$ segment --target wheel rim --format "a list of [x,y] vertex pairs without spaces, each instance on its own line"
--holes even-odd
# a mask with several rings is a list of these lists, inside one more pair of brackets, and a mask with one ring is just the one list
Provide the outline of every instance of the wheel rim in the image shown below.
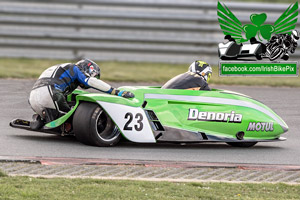
[[272,53],[271,51],[270,60],[274,60],[278,58],[282,53],[283,50],[278,48],[279,49],[275,49]]
[[120,134],[119,130],[118,129],[113,122],[106,113],[102,110],[101,110],[96,119],[96,129],[98,137],[104,141],[109,142],[115,140]]

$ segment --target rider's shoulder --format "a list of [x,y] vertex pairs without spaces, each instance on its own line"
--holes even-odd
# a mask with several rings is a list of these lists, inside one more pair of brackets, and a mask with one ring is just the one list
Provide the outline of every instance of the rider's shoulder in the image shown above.
[[73,65],[75,64],[69,63],[63,63],[61,64],[55,65],[63,68],[65,67],[68,67]]
[[47,69],[61,68],[66,68],[73,67],[71,66],[75,64],[70,63],[63,63],[61,64],[57,64],[50,67]]
[[197,78],[201,78],[202,77],[198,74],[193,72],[186,72],[187,74],[193,77]]

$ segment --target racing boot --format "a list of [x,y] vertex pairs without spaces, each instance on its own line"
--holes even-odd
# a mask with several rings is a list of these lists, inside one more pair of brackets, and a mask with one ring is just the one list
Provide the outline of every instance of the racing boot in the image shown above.
[[41,117],[37,114],[34,114],[32,118],[33,118],[33,121],[30,122],[30,129],[34,130],[38,130],[42,128],[44,125],[45,124]]

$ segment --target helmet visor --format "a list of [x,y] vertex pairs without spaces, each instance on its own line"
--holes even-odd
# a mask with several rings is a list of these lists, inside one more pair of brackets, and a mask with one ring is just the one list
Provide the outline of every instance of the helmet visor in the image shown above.
[[294,38],[297,40],[299,40],[299,36],[295,35],[294,34]]
[[200,75],[207,81],[205,82],[209,82],[210,79],[212,74],[212,68],[209,66],[207,66],[201,73]]
[[211,77],[211,73],[210,73],[206,75],[206,79],[207,83],[209,82]]
[[95,77],[99,76],[99,73],[93,65],[92,64],[89,68],[89,74],[91,77]]

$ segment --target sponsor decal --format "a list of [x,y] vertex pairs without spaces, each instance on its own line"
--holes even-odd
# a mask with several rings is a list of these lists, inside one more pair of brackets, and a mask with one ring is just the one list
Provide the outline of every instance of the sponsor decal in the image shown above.
[[247,131],[264,131],[269,132],[267,131],[272,131],[274,130],[273,126],[273,122],[250,122],[248,126]]
[[241,123],[242,121],[242,114],[238,114],[234,112],[236,111],[231,111],[230,113],[214,112],[204,112],[200,111],[197,109],[189,109],[188,120],[208,121],[222,122],[235,123]]

